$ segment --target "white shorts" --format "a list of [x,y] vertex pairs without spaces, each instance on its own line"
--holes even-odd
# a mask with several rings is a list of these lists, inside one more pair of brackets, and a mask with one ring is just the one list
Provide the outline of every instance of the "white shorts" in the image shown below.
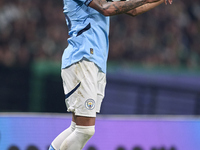
[[96,113],[99,113],[100,111],[101,104],[104,97],[105,91],[106,81],[106,77],[105,73],[101,72],[97,66],[92,62],[85,60],[81,60],[81,61],[74,64],[69,67],[62,69],[61,75],[63,80],[63,84],[65,95],[65,102],[67,107],[67,111],[72,112],[74,112],[76,116],[96,117]]

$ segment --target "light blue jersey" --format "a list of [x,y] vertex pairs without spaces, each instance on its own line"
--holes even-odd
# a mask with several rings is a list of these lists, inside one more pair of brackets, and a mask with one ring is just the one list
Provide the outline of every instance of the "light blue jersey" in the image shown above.
[[93,0],[63,0],[64,4],[64,12],[69,31],[68,46],[65,50],[62,57],[62,68],[65,68],[76,62],[77,62],[84,58],[95,63],[105,74],[106,72],[106,66],[108,54],[109,44],[108,38],[109,32],[109,23],[110,19],[101,14],[97,11],[90,7],[88,7],[89,3]]

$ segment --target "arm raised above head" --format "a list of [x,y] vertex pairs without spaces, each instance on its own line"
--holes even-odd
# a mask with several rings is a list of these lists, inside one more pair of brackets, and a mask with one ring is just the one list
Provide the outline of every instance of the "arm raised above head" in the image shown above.
[[98,11],[102,14],[106,16],[110,16],[120,14],[125,13],[136,8],[145,4],[152,3],[160,0],[136,0],[122,1],[108,2],[105,0],[92,0],[90,4],[88,5]]

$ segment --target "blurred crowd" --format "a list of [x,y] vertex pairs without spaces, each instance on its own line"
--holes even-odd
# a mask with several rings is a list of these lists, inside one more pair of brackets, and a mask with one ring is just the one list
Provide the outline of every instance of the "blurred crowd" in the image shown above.
[[[133,17],[124,14],[122,15],[111,17],[110,38],[110,44],[109,61],[125,61],[137,64],[152,65],[183,66],[191,68],[195,68],[200,66],[200,0],[174,0],[173,5],[168,5],[166,6],[163,4],[152,10],[139,16]],[[0,0],[0,64],[8,67],[19,66],[28,66],[32,61],[48,60],[60,62],[63,51],[67,45],[68,31],[63,13],[62,14],[63,8],[62,0]]]
[[0,2],[0,63],[9,67],[16,66],[25,66],[29,65],[32,61],[43,60],[60,61],[63,50],[67,45],[67,28],[65,24],[64,16],[62,13],[62,1],[50,0],[2,0]]

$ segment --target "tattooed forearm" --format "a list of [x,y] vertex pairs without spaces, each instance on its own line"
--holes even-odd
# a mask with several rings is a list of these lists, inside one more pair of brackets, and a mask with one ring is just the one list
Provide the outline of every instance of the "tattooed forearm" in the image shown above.
[[111,15],[121,14],[127,12],[144,4],[147,3],[147,0],[136,0],[122,1],[112,2],[108,2],[105,0],[93,0],[90,4],[89,6],[95,9],[101,13],[107,16],[113,16]]
[[117,6],[116,7],[114,3],[113,6],[115,8],[115,12],[116,14],[120,12],[118,11],[119,9]]
[[131,10],[127,12],[128,15],[135,16],[139,15],[148,11],[165,2],[163,1],[165,0],[159,0],[159,1],[152,3],[148,3],[136,8]]
[[104,6],[102,5],[108,2],[105,0],[95,0],[98,2],[96,3],[102,6]]
[[109,12],[109,16],[110,16],[118,14],[121,14],[131,10],[140,6],[146,3],[145,0],[131,0],[129,1],[122,1],[107,3],[103,3],[102,7],[105,12],[106,10],[108,14]]
[[145,3],[146,2],[142,1],[135,2],[135,0],[132,0],[128,3],[125,2],[113,4],[113,6],[115,6],[116,11],[115,9],[116,14],[119,14],[124,13],[130,10],[138,7],[145,4]]

